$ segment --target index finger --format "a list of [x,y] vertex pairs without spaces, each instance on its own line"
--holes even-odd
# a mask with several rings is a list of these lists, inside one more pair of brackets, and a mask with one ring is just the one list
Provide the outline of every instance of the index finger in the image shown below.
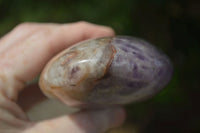
[[[24,87],[26,82],[33,79],[40,73],[44,66],[52,56],[73,44],[86,39],[98,37],[103,36],[113,36],[114,34],[113,30],[110,28],[87,23],[85,22],[81,22],[77,23],[58,25],[54,25],[48,24],[48,26],[40,27],[37,32],[35,32],[30,36],[23,40],[21,40],[20,44],[12,45],[12,47],[10,48],[1,55],[0,56],[0,88],[4,88],[4,92],[10,99],[16,99],[19,90]],[[7,39],[13,39],[11,37]]]

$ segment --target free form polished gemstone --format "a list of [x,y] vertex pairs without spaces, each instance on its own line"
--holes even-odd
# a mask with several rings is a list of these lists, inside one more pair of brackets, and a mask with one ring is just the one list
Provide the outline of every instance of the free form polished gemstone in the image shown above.
[[141,39],[127,36],[116,36],[114,37],[103,37],[78,43],[66,49],[53,58],[46,66],[41,75],[40,80],[40,86],[45,95],[51,98],[54,98],[59,100],[70,106],[83,108],[98,107],[121,104],[127,104],[133,102],[142,100],[152,96],[165,87],[172,77],[173,68],[168,57],[155,47],[149,43]]

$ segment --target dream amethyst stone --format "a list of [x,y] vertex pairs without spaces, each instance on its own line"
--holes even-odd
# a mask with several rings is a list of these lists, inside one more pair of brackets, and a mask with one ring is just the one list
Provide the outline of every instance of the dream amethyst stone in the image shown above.
[[173,68],[168,57],[152,45],[142,39],[125,36],[117,36],[115,37],[105,37],[84,41],[70,47],[60,53],[47,64],[40,77],[40,86],[45,95],[51,98],[54,98],[59,100],[70,106],[84,108],[93,107],[97,107],[120,104],[125,104],[145,99],[151,97],[165,87],[172,77]]

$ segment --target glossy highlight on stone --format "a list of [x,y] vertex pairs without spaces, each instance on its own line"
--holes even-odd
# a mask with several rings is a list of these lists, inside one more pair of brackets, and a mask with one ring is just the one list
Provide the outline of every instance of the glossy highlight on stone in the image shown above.
[[51,98],[54,98],[59,100],[70,106],[83,108],[98,107],[121,104],[127,104],[133,102],[142,100],[152,96],[165,87],[172,77],[173,68],[168,57],[152,45],[142,39],[126,36],[117,36],[113,37],[104,37],[85,41],[74,45],[55,56],[46,66],[41,75],[40,80],[40,86],[45,95]]

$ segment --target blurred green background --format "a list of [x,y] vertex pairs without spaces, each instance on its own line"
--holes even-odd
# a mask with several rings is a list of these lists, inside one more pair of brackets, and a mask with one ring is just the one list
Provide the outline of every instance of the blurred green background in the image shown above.
[[199,83],[200,69],[200,1],[196,0],[115,0],[47,0],[43,1],[39,0],[0,0],[0,37],[9,31],[18,24],[24,22],[48,22],[63,23],[74,22],[82,20],[113,27],[118,35],[129,35],[143,38],[151,42],[164,51],[171,59],[175,69],[173,79],[167,87],[157,95],[149,100],[139,103],[126,106],[128,114],[127,119],[127,123],[134,125],[135,132],[142,133],[200,133],[200,85]]

